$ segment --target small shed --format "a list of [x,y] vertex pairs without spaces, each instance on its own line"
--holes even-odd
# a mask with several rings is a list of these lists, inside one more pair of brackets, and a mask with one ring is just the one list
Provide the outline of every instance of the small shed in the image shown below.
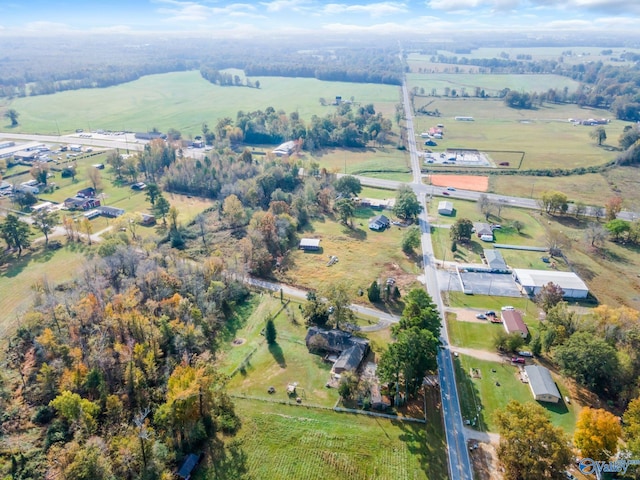
[[440,201],[438,205],[438,213],[441,215],[445,215],[449,216],[453,214],[454,208],[452,202],[448,201]]
[[557,403],[560,401],[561,397],[560,393],[548,369],[542,366],[536,365],[524,366],[525,373],[529,381],[529,385],[535,400],[544,402]]
[[376,231],[382,231],[390,226],[390,220],[384,215],[378,215],[374,217],[369,221],[369,228]]
[[320,249],[320,239],[302,238],[299,243],[299,249],[303,250],[304,251],[319,251]]
[[513,310],[502,310],[501,315],[502,321],[507,334],[515,333],[516,332],[520,334],[522,338],[526,338],[529,334],[528,329],[526,325],[522,319],[520,312]]
[[185,459],[177,474],[181,479],[188,480],[192,477],[191,476],[200,462],[202,455],[194,454],[189,454]]

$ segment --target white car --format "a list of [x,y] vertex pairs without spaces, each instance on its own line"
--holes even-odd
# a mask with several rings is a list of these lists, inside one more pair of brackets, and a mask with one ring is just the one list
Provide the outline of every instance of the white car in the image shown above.
[[500,309],[503,311],[512,311],[516,309],[512,306],[504,306]]

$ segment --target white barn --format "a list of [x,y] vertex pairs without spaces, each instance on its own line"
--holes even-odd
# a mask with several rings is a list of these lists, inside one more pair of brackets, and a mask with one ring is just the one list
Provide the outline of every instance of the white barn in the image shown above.
[[452,202],[448,201],[440,201],[438,205],[438,213],[441,215],[445,215],[449,216],[453,214],[454,208]]
[[515,280],[523,289],[528,295],[536,295],[541,291],[542,287],[550,282],[560,286],[564,292],[565,298],[586,298],[588,294],[588,287],[580,277],[572,272],[567,272],[523,269],[513,269],[513,276]]

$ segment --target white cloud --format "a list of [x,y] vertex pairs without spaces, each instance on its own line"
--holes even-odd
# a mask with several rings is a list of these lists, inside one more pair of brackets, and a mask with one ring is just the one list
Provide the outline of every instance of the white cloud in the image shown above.
[[212,17],[218,18],[227,16],[232,17],[254,17],[255,6],[250,4],[237,3],[228,5],[223,7],[210,7],[196,2],[188,1],[166,0],[159,0],[159,2],[170,6],[158,8],[157,12],[162,15],[167,15],[165,21],[176,22],[192,22],[205,21]]
[[35,33],[46,33],[63,32],[67,32],[71,30],[70,26],[66,24],[56,22],[42,21],[36,21],[25,24],[24,29],[26,32]]
[[406,4],[394,2],[380,2],[378,3],[374,3],[362,5],[355,5],[331,3],[324,6],[321,13],[330,15],[351,14],[367,14],[373,17],[377,17],[409,12]]
[[261,5],[265,6],[268,12],[293,11],[300,11],[299,7],[310,4],[307,0],[276,0],[269,2],[261,2]]

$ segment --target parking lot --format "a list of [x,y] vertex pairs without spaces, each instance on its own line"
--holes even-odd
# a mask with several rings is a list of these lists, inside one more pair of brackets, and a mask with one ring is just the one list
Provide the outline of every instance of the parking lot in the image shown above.
[[520,297],[522,295],[514,279],[510,274],[506,274],[482,272],[461,272],[460,274],[465,287],[469,288],[474,294],[485,295],[503,296],[508,297]]

